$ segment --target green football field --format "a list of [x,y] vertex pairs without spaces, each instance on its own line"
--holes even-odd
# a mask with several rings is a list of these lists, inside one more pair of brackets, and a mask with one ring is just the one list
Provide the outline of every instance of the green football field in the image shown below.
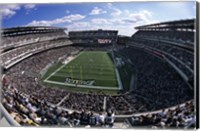
[[115,68],[113,62],[107,52],[101,51],[84,51],[80,53],[75,57],[75,58],[66,64],[62,64],[60,63],[50,68],[45,75],[44,82],[44,83],[49,85],[61,87],[67,89],[79,91],[96,90],[100,90],[115,91],[115,92],[120,90],[119,86]]

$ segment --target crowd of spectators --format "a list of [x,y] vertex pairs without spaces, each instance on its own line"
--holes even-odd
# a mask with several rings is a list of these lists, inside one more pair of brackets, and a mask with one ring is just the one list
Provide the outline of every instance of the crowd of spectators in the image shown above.
[[[71,52],[79,50],[78,48],[74,47],[66,46],[68,47],[61,47],[63,48],[49,50],[43,53],[37,54],[34,56],[24,60],[11,68],[5,73],[10,77],[10,81],[11,79],[13,85],[22,91],[27,94],[30,94],[37,91],[43,87],[39,80],[40,78],[40,71],[44,68],[50,63],[52,63],[54,62],[64,55],[68,54],[69,56],[70,52]],[[41,95],[39,94],[37,93],[37,95]],[[61,94],[60,92],[59,94]],[[36,63],[38,64],[35,64]]]
[[116,114],[130,114],[134,112],[135,112],[137,111],[133,109],[135,108],[134,106],[138,105],[135,103],[134,105],[130,105],[124,98],[124,95],[120,95],[122,96],[107,96],[106,106],[108,109],[112,109],[115,110]]
[[52,88],[47,88],[43,87],[42,89],[37,91],[32,94],[34,97],[39,98],[42,100],[47,101],[50,103],[55,104],[59,104],[59,103],[63,98],[69,94],[69,93],[64,90],[55,88],[56,89]]
[[151,41],[149,39],[147,43],[147,40],[138,40],[136,41],[140,43],[138,44],[140,44],[151,47],[158,49],[167,53],[175,57],[175,58],[180,60],[181,61],[187,66],[193,70],[194,68],[194,52],[189,51],[180,47],[175,46],[167,44],[163,42]]
[[2,95],[2,103],[7,110],[16,122],[23,126],[58,126],[79,127],[103,127],[108,128],[113,127],[114,123],[115,115],[113,111],[111,110],[97,114],[95,114],[91,111],[82,110],[79,112],[74,111],[70,112],[68,111],[55,106],[53,106],[44,100],[41,100],[36,97],[29,95],[27,95],[23,93],[16,88],[10,85],[9,82],[3,82]]
[[69,97],[67,98],[70,98],[66,100],[60,105],[69,109],[78,110],[82,109],[80,108],[87,110],[91,110],[97,112],[102,112],[103,110],[104,95],[101,95],[93,93],[83,94],[85,93],[70,93]]
[[137,45],[143,48],[147,48],[151,50],[154,50],[160,52],[170,61],[179,69],[183,72],[188,79],[194,76],[194,52],[189,51],[186,49],[176,46],[171,45],[160,41],[155,41],[142,39],[138,39],[133,41],[135,42],[131,44],[135,46]]
[[137,81],[136,85],[137,84],[132,92],[132,96],[137,97],[141,102],[143,98],[143,103],[148,110],[153,110],[165,108],[178,104],[182,103],[185,101],[192,99],[194,95],[193,90],[190,89],[188,85],[172,67],[166,62],[160,58],[156,57],[148,52],[147,52],[142,49],[131,46],[129,47],[122,49],[124,50],[119,51],[119,53],[128,59],[130,59],[134,66],[133,68],[136,68]]
[[196,117],[194,111],[194,102],[192,101],[190,101],[185,103],[182,105],[175,106],[174,109],[164,109],[161,111],[154,113],[148,113],[144,115],[136,115],[129,119],[130,122],[133,127],[140,127],[140,126],[148,128],[148,127],[156,129],[159,128],[164,128],[162,129],[171,128],[177,128],[181,129],[186,128],[195,128]]
[[60,39],[62,40],[56,40],[40,42],[29,45],[23,46],[6,52],[1,54],[2,60],[2,65],[6,67],[7,66],[13,62],[14,62],[20,59],[21,58],[25,57],[29,55],[43,51],[49,49],[56,47],[72,44],[71,43],[69,40],[65,39]]
[[[141,105],[140,103],[135,103],[131,105],[124,99],[124,96],[114,96],[108,95],[101,93],[101,94],[93,92],[85,93],[72,93],[72,91],[66,100],[62,102],[61,106],[70,109],[74,110],[78,110],[82,109],[95,111],[96,112],[100,112],[105,111],[105,108],[108,109],[114,110],[116,114],[130,114],[134,112],[137,112],[137,109],[139,109]],[[132,100],[134,100],[133,98]],[[105,104],[107,105],[104,105]]]
[[194,45],[194,32],[190,31],[139,31],[134,34],[134,37],[145,38],[145,37],[148,38],[162,39],[163,40],[172,41],[188,45]]
[[1,42],[1,47],[0,45],[1,50],[3,50],[9,47],[18,47],[24,45],[33,43],[38,41],[42,41],[55,39],[60,37],[67,36],[64,32],[51,32],[47,33],[42,33],[30,34],[24,35],[14,36],[6,37],[2,37]]
[[174,58],[167,55],[164,56],[169,60],[175,65],[189,78],[189,77],[193,77],[194,73],[192,69],[190,68],[189,68],[183,64],[182,64],[175,58],[174,60]]

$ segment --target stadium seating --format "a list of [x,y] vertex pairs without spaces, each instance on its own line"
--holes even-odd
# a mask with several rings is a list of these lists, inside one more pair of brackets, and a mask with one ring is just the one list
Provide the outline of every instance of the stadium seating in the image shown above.
[[0,48],[3,50],[9,47],[16,47],[25,45],[37,42],[38,41],[50,40],[60,38],[68,36],[62,32],[52,32],[50,33],[46,33],[34,34],[30,34],[18,36],[7,37],[3,37],[2,40]]
[[17,60],[30,55],[33,54],[40,52],[44,50],[45,50],[57,47],[66,45],[70,45],[71,43],[70,41],[65,39],[60,39],[62,40],[57,40],[56,43],[58,44],[55,44],[55,41],[46,41],[33,44],[24,46],[14,49],[10,51],[5,52],[1,54],[2,60],[2,65],[6,67]]
[[120,53],[127,58],[128,57],[134,65],[135,66],[132,68],[136,68],[137,72],[137,84],[133,91],[133,95],[137,94],[139,96],[143,96],[143,97],[139,99],[146,99],[146,105],[148,108],[148,110],[154,110],[164,108],[178,104],[179,104],[185,101],[192,99],[193,93],[191,92],[193,92],[188,86],[181,78],[175,70],[165,62],[159,58],[147,52],[142,49],[130,46],[130,47],[121,50]]
[[162,40],[173,41],[184,44],[193,45],[194,39],[194,32],[178,31],[139,31],[135,33],[134,36],[141,38],[146,38],[144,37],[149,38],[160,39]]

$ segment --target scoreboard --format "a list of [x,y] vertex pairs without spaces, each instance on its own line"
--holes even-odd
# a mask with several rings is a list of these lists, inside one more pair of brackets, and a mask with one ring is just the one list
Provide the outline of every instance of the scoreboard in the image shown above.
[[112,43],[112,40],[110,39],[98,39],[98,43],[101,44],[108,44]]

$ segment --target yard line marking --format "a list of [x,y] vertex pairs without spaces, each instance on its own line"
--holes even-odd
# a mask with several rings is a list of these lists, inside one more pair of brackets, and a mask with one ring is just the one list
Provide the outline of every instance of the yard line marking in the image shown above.
[[115,67],[116,77],[117,77],[118,87],[120,91],[121,89],[122,91],[123,87],[119,73],[118,69]]
[[49,78],[55,74],[60,70],[63,68],[64,68],[65,64],[60,67],[50,75],[45,79],[45,81],[49,79]]

